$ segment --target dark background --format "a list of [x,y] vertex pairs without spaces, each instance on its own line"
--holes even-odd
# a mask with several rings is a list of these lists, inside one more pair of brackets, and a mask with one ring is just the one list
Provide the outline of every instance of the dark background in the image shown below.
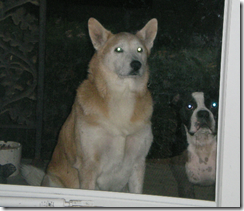
[[[208,91],[219,89],[219,78],[224,4],[224,0],[138,0],[119,0],[113,1],[105,0],[101,1],[97,0],[47,0],[46,44],[44,90],[43,125],[41,155],[41,159],[49,159],[56,143],[59,130],[70,112],[78,85],[86,78],[88,63],[94,52],[88,33],[87,22],[90,17],[96,18],[106,28],[115,33],[123,31],[135,32],[140,29],[152,18],[158,18],[158,33],[149,59],[150,75],[148,86],[152,94],[154,102],[154,110],[152,121],[154,141],[148,156],[152,159],[165,158],[175,155],[178,149],[172,148],[176,124],[176,115],[169,105],[172,97],[180,91],[191,89],[196,90],[203,89]],[[8,112],[0,114],[0,120],[3,125],[12,122],[16,125],[26,125],[35,120],[35,113],[36,97],[32,99],[23,98],[20,102],[7,105],[19,109],[15,116]],[[35,130],[29,130],[5,128],[0,130],[0,139],[7,140],[17,140],[23,144],[23,158],[33,158],[35,151]],[[37,22],[39,10],[37,6],[29,3],[24,6],[27,12],[37,17]],[[0,77],[0,96],[7,95]],[[33,111],[24,118],[19,118],[26,110]],[[27,76],[22,76],[23,81],[29,80]],[[11,21],[6,21],[0,24],[11,24]]]

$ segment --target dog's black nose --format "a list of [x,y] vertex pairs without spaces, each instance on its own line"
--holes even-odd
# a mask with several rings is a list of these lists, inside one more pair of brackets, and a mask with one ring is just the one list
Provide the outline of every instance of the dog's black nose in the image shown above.
[[209,112],[206,110],[200,110],[200,112],[199,110],[197,114],[199,118],[208,119],[209,117]]
[[132,75],[136,75],[140,72],[138,71],[141,67],[141,62],[140,62],[137,60],[133,60],[130,64],[130,65],[132,69],[132,71],[128,74]]

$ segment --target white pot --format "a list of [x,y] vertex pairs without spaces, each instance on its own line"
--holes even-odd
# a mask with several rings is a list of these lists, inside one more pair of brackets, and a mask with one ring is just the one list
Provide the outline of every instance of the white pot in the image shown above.
[[16,171],[11,175],[10,176],[10,177],[15,176],[19,174],[20,164],[22,148],[22,145],[19,143],[11,141],[6,142],[2,141],[0,141],[0,164],[2,165],[10,163],[12,164],[16,167]]

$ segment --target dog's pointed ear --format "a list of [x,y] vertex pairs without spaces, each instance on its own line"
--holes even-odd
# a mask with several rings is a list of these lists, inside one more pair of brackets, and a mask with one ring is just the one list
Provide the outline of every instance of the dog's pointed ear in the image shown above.
[[169,106],[176,109],[180,109],[182,102],[181,98],[181,94],[177,93],[179,94],[174,95],[171,99],[169,103]]
[[150,52],[151,48],[153,47],[153,43],[156,36],[158,27],[158,23],[157,19],[153,18],[155,19],[151,19],[141,30],[136,33],[137,36],[142,40],[143,40],[149,52]]
[[111,35],[111,32],[105,29],[96,19],[92,18],[91,17],[88,21],[88,25],[89,33],[92,43],[95,49],[97,50],[105,44],[105,43],[108,39],[109,35]]

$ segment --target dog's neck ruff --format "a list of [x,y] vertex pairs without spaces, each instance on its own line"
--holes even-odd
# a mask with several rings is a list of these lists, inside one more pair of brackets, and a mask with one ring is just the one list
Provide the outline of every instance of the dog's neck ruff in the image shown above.
[[215,142],[217,137],[215,133],[214,135],[211,130],[208,128],[203,128],[199,129],[196,133],[192,134],[189,133],[186,126],[184,125],[186,133],[187,140],[188,144],[191,144],[197,147],[202,147],[213,144]]

